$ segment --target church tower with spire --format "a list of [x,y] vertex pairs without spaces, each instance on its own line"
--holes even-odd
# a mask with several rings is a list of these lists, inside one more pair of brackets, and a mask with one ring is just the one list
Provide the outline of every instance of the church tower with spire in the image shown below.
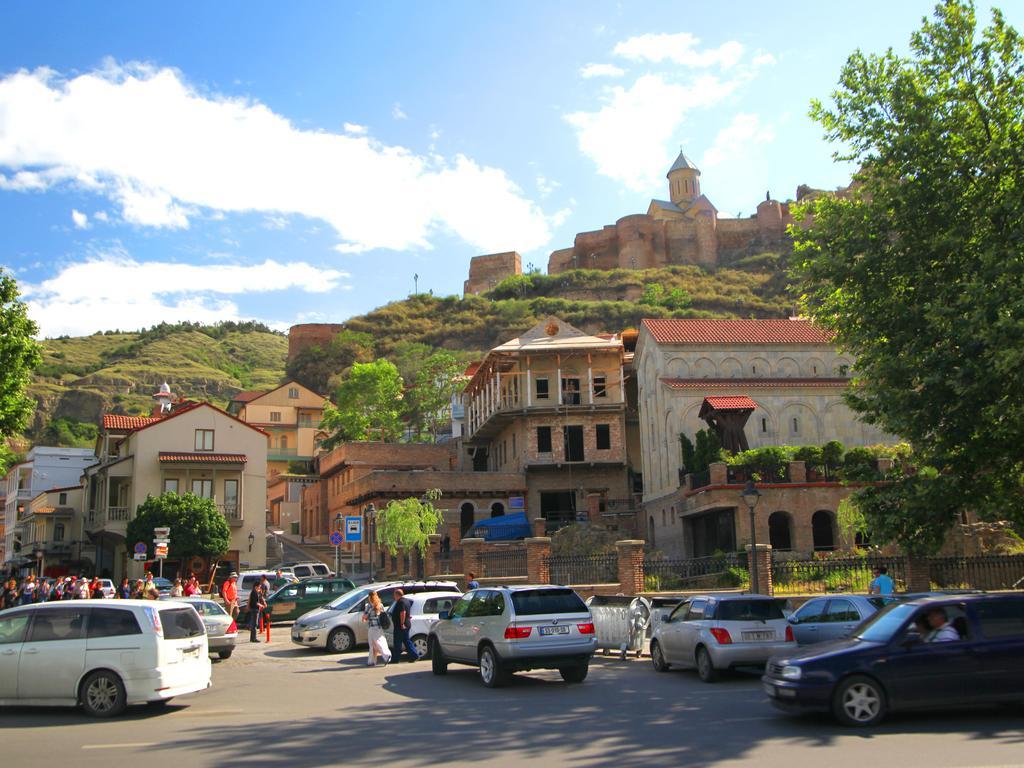
[[679,155],[667,173],[667,177],[669,181],[670,201],[680,208],[684,209],[701,195],[700,188],[700,171],[694,163],[680,150]]

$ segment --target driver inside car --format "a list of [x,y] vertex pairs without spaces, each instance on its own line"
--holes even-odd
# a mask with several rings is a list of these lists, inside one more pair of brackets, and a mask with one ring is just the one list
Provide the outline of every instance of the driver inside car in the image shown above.
[[949,619],[945,608],[937,607],[928,612],[926,616],[926,620],[930,631],[925,638],[925,642],[931,643],[948,642],[957,641],[961,639],[959,633],[953,624]]

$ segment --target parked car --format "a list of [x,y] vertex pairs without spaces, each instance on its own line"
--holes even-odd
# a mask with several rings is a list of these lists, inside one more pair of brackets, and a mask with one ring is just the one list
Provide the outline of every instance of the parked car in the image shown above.
[[433,674],[445,675],[450,662],[478,666],[481,682],[491,688],[505,684],[514,672],[535,669],[558,669],[565,682],[580,683],[586,678],[591,658],[596,649],[596,637],[592,616],[581,598],[570,588],[554,586],[518,586],[478,589],[463,595],[449,612],[441,612],[429,636],[429,645]]
[[208,640],[208,650],[211,655],[216,654],[222,661],[231,657],[235,647],[238,633],[236,621],[228,614],[220,604],[209,598],[194,596],[175,599],[190,605],[196,610],[204,624]]
[[805,645],[846,637],[854,630],[856,626],[893,600],[892,596],[833,595],[813,598],[807,601],[788,618],[798,644]]
[[[854,727],[878,724],[890,711],[958,706],[1021,700],[1024,689],[1024,595],[981,594],[925,598],[891,603],[860,625],[851,637],[772,657],[761,681],[774,706],[790,712],[831,711],[840,722]],[[926,621],[937,609],[933,620],[955,630],[956,640],[933,642],[921,629],[935,627]]]
[[367,596],[371,590],[375,590],[385,606],[391,606],[395,589],[401,588],[407,596],[425,592],[449,592],[459,594],[461,591],[454,581],[429,581],[425,582],[386,582],[369,584],[350,591],[324,606],[299,617],[292,626],[291,642],[309,647],[322,648],[335,653],[344,653],[368,642],[368,627],[361,619]]
[[291,563],[283,564],[280,568],[282,572],[290,574],[301,580],[309,578],[328,578],[335,575],[333,571],[325,564],[321,562],[309,561],[311,562]]
[[0,612],[0,705],[80,706],[91,716],[108,717],[120,714],[127,705],[142,703],[162,704],[178,696],[203,690],[210,685],[211,671],[205,627],[193,607],[184,603],[135,600],[84,600],[52,602],[13,608]]
[[[265,574],[272,586],[277,577],[275,570],[251,570],[249,571],[242,571],[239,575],[237,586],[240,607],[247,602],[252,589],[259,583]],[[297,583],[298,579],[294,575],[287,573],[283,573],[282,576],[285,580],[291,583]]]
[[793,629],[787,622],[778,601],[766,596],[746,594],[730,595],[698,595],[685,600],[654,624],[650,649],[653,666],[660,673],[672,667],[695,667],[701,680],[713,683],[719,676],[720,671],[742,666],[763,666],[771,656],[796,647]]
[[153,581],[160,595],[165,597],[170,595],[170,593],[173,587],[173,582],[163,577],[154,577]]
[[426,658],[429,654],[429,638],[430,632],[442,611],[450,612],[453,606],[460,598],[459,594],[451,592],[425,592],[412,595],[408,598],[411,604],[410,613],[410,628],[409,635],[418,655],[422,658]]
[[[272,593],[267,600],[268,608],[271,612],[272,621],[276,622],[293,621],[303,615],[330,602],[340,596],[353,590],[356,586],[347,578],[331,578],[329,579],[310,579],[287,585]],[[248,604],[239,606],[239,622],[245,625],[248,621]]]

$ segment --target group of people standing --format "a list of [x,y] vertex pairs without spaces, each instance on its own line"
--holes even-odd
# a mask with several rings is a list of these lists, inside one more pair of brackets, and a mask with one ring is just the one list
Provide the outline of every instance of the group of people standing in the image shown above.
[[196,576],[192,575],[191,577],[181,578],[176,579],[170,591],[170,597],[190,597],[202,594],[202,588]]
[[9,578],[0,589],[0,610],[21,605],[61,600],[80,599],[93,599],[106,597],[103,583],[97,577],[89,578],[84,576],[55,578],[51,579],[29,575],[20,580],[16,578]]

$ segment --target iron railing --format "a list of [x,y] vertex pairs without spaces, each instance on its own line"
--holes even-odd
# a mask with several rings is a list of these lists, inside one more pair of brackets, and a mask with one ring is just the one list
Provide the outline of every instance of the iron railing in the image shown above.
[[242,522],[242,516],[241,509],[238,503],[227,503],[225,504],[218,504],[218,509],[229,522]]
[[576,584],[602,584],[619,582],[618,563],[618,556],[616,552],[588,555],[551,555],[548,560],[550,583],[567,585]]
[[1024,555],[982,555],[967,557],[928,557],[928,564],[931,582],[937,589],[951,589],[964,588],[990,590],[1024,589]]
[[479,557],[482,573],[476,575],[490,578],[497,577],[518,577],[527,575],[527,565],[526,548],[522,546],[503,546],[491,550],[481,551]]
[[705,471],[692,473],[692,488],[695,489],[706,487],[710,485],[710,470],[703,470]]
[[848,592],[867,592],[873,576],[873,569],[882,566],[886,567],[889,575],[893,579],[896,592],[906,591],[906,559],[902,556],[852,556],[803,559],[790,559],[774,558],[772,564],[772,583],[775,594],[802,594]]
[[717,555],[697,558],[667,558],[655,555],[644,559],[644,571],[645,589],[652,591],[667,591],[679,589],[722,588],[740,587],[745,586],[749,580],[747,569],[747,559],[745,553],[725,553]]
[[[461,550],[456,550],[439,553],[437,561],[439,573],[444,574],[458,574],[463,573],[463,554]],[[427,574],[430,576],[435,574]]]

